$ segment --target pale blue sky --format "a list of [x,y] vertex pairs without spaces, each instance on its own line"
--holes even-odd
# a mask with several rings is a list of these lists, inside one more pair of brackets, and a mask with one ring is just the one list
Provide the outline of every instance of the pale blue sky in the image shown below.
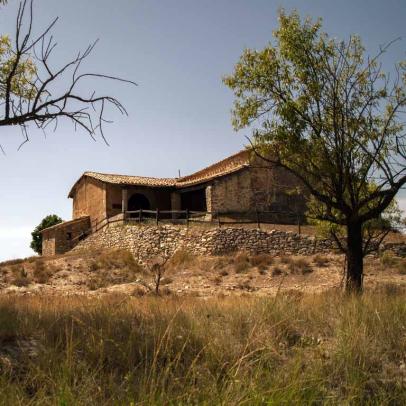
[[[56,132],[49,132],[47,138],[32,128],[30,142],[17,152],[22,137],[17,129],[1,128],[0,141],[8,154],[0,157],[0,260],[33,254],[29,247],[30,231],[46,214],[55,213],[66,219],[71,219],[71,201],[66,197],[71,185],[86,170],[153,176],[176,177],[179,169],[185,175],[241,149],[247,131],[236,134],[230,125],[230,111],[233,100],[232,93],[221,83],[221,76],[231,72],[244,47],[261,48],[267,44],[277,23],[277,9],[282,6],[288,10],[297,8],[303,16],[323,17],[324,30],[339,38],[346,38],[353,33],[361,35],[370,53],[374,53],[379,45],[401,36],[404,40],[395,44],[385,56],[385,64],[389,69],[398,59],[406,59],[406,0],[339,0],[292,0],[288,1],[260,0],[179,0],[173,1],[131,0],[35,0],[35,28],[44,27],[55,15],[61,18],[53,33],[59,45],[53,62],[58,66],[99,37],[100,42],[85,66],[90,71],[117,75],[139,82],[138,88],[102,81],[97,89],[117,96],[129,110],[129,118],[112,115],[116,122],[105,129],[110,148],[100,140],[95,143],[83,132],[74,132],[70,124],[61,122]],[[13,33],[18,1],[10,0],[9,5],[0,9],[0,33]]]

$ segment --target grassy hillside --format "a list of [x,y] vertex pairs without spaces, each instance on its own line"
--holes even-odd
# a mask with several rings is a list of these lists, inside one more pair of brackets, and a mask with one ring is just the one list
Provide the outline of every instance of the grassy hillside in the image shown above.
[[295,293],[279,295],[273,298],[243,297],[202,299],[171,297],[148,297],[138,298],[120,295],[97,297],[59,297],[1,296],[0,301],[0,404],[23,405],[200,404],[246,405],[275,404],[406,404],[406,304],[404,291],[391,286],[367,294],[361,298],[344,297],[332,290],[322,294],[306,295]]
[[[343,257],[339,255],[291,256],[252,255],[242,252],[216,257],[197,257],[181,249],[167,262],[161,285],[161,293],[205,297],[254,294],[264,296],[274,295],[278,292],[300,291],[306,293],[321,292],[339,286],[343,281]],[[76,294],[97,295],[115,293],[125,293],[131,295],[139,295],[152,293],[154,287],[153,274],[148,266],[140,266],[129,252],[122,250],[88,251],[47,258],[36,257],[0,263],[0,294],[78,295]],[[365,263],[365,285],[367,290],[374,289],[384,283],[406,288],[406,258],[396,257],[387,253],[379,257],[367,257]]]

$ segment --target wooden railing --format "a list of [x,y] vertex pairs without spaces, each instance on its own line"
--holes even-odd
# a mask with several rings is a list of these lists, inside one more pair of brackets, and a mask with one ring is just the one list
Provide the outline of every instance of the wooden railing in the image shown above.
[[205,211],[177,210],[137,210],[135,211],[127,211],[125,214],[125,221],[132,222],[137,222],[154,221],[157,225],[161,222],[184,223],[216,223],[218,226],[230,224],[256,224],[259,228],[261,224],[290,224],[298,225],[299,231],[301,226],[305,221],[304,215],[290,211],[259,211],[235,212],[229,211],[225,212],[215,211],[211,212]]

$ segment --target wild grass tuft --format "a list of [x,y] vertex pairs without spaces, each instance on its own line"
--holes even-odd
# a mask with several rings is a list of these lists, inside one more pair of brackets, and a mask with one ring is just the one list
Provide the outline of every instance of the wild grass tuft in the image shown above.
[[359,297],[345,297],[335,292],[318,295],[280,295],[275,298],[236,298],[202,300],[197,298],[108,296],[103,298],[67,297],[54,299],[35,297],[1,297],[0,305],[0,404],[234,404],[406,404],[405,338],[406,324],[406,304],[402,293],[379,291]]

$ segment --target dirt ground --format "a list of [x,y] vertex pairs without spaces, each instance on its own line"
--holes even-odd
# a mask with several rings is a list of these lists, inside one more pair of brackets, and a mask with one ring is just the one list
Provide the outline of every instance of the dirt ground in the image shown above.
[[[242,252],[227,256],[217,257],[195,257],[185,252],[179,252],[160,269],[162,276],[159,290],[160,294],[187,295],[202,297],[240,295],[274,295],[279,292],[315,293],[342,287],[343,280],[344,258],[338,255],[290,256],[274,256],[264,255],[250,256]],[[39,295],[99,295],[113,293],[141,296],[147,294],[153,294],[156,286],[155,279],[157,271],[152,265],[141,267],[128,252],[119,250],[101,252],[69,254],[52,258],[33,257],[28,259],[11,261],[0,264],[0,294]],[[368,257],[365,261],[365,274],[364,281],[365,289],[406,289],[406,259],[384,255],[384,257]]]

